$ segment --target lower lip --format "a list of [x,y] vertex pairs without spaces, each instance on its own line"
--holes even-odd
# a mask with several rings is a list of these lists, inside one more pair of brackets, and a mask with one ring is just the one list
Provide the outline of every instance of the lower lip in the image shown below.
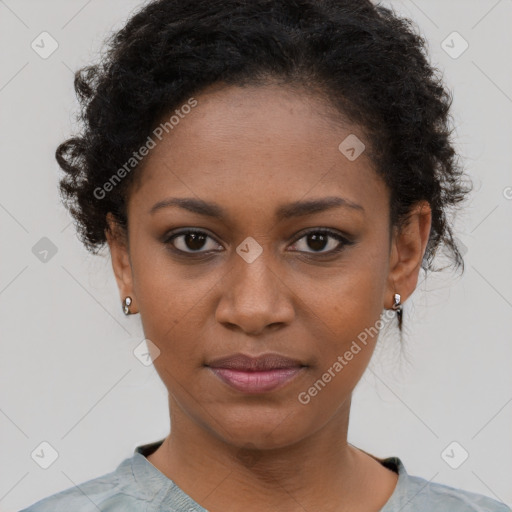
[[264,371],[255,371],[251,372],[222,368],[209,368],[221,379],[232,387],[240,391],[248,393],[258,393],[271,391],[286,384],[306,367],[296,367],[286,368]]

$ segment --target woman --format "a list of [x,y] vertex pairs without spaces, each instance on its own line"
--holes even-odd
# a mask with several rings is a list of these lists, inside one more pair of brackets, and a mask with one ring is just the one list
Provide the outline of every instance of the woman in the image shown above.
[[368,365],[383,323],[393,320],[402,330],[402,306],[415,290],[420,269],[431,270],[437,249],[444,245],[457,268],[464,266],[447,218],[448,210],[462,202],[469,191],[450,139],[449,112],[451,97],[426,59],[425,44],[405,20],[369,1],[329,0],[197,0],[161,0],[147,4],[112,38],[103,62],[79,71],[74,85],[82,102],[83,133],[59,145],[56,157],[65,174],[60,183],[64,201],[76,219],[82,242],[93,253],[107,242],[125,314],[140,314],[154,366],[168,389],[171,431],[165,439],[141,446],[112,472],[39,501],[25,511],[68,510],[279,511],[352,512],[511,510],[491,498],[408,475],[399,457],[380,459],[346,442],[352,392]]

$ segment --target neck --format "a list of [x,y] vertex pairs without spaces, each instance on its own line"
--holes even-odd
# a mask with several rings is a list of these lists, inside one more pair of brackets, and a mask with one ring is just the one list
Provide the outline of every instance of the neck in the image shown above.
[[[247,512],[259,512],[278,509],[282,512],[295,512],[299,510],[321,510],[327,512],[380,510],[391,494],[396,482],[396,474],[385,468],[374,459],[347,443],[347,439],[350,399],[339,408],[335,416],[313,435],[286,446],[271,446],[262,439],[252,439],[250,447],[244,448],[248,443],[231,443],[199,425],[181,411],[180,406],[170,401],[172,432],[158,449],[148,457],[149,461],[203,507],[213,512],[229,512],[242,509]],[[371,497],[373,505],[368,501],[368,486],[379,495]]]

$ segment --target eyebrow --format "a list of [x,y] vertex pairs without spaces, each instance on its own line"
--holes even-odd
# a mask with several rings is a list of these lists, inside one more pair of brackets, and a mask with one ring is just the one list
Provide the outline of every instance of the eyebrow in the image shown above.
[[[364,212],[364,207],[348,199],[336,196],[330,196],[325,198],[302,201],[296,201],[279,207],[276,211],[276,219],[281,220],[322,212],[333,208],[344,207],[359,211]],[[225,221],[228,216],[226,211],[218,204],[194,198],[168,198],[156,203],[149,211],[151,215],[164,208],[169,207],[180,207],[191,212]]]

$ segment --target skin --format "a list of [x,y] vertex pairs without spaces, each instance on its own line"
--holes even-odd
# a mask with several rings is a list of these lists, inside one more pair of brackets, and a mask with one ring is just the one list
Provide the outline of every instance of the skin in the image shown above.
[[[425,201],[414,206],[408,223],[401,231],[389,229],[389,191],[365,153],[350,162],[337,147],[351,132],[365,140],[360,128],[334,119],[326,101],[307,92],[276,85],[211,87],[196,97],[198,104],[151,151],[128,199],[128,242],[109,213],[108,243],[121,298],[132,296],[131,313],[140,313],[145,335],[161,352],[153,364],[168,390],[172,432],[147,460],[210,512],[249,511],[380,511],[395,489],[398,476],[371,456],[346,442],[352,391],[366,369],[378,337],[370,336],[360,352],[306,405],[297,400],[300,392],[307,391],[350,347],[359,334],[377,323],[384,308],[391,309],[395,291],[401,294],[402,305],[414,291],[431,226],[431,210]],[[253,396],[232,389],[204,366],[207,361],[239,351],[253,355],[274,352],[299,360],[308,367],[282,388]],[[339,207],[279,221],[273,216],[280,205],[330,196],[344,197],[365,209]],[[173,206],[149,213],[153,205],[169,197],[190,197],[214,202],[226,210],[226,220],[216,219]],[[322,256],[341,244],[329,236],[324,245],[316,245],[302,232],[321,227],[351,236],[353,242],[336,255]],[[235,249],[250,235],[264,250],[251,264],[241,258]],[[195,228],[207,232],[202,246],[181,236],[166,244],[165,236],[175,229]],[[171,247],[187,252],[180,257],[172,252]]]

